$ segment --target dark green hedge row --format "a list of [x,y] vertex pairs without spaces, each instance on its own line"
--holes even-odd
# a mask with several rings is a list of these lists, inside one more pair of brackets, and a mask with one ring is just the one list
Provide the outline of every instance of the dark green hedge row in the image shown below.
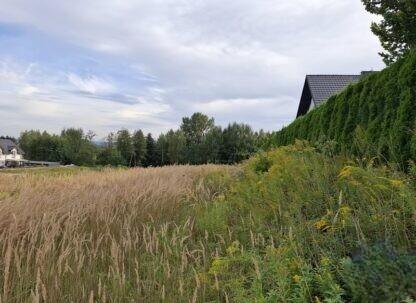
[[[269,147],[281,146],[291,144],[297,139],[309,140],[314,143],[329,141],[335,141],[337,152],[352,154],[362,151],[371,156],[378,156],[382,159],[407,166],[410,160],[416,160],[416,50],[405,58],[380,72],[372,74],[364,78],[357,84],[351,85],[341,93],[332,97],[323,105],[313,110],[303,117],[296,119],[293,123],[279,131],[272,134],[270,138]],[[357,141],[366,142],[358,145]]]

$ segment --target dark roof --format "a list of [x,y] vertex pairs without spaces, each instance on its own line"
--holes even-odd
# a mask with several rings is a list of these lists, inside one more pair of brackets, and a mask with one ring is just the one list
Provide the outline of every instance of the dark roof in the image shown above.
[[315,106],[319,106],[320,104],[328,99],[332,96],[340,92],[346,88],[349,84],[355,83],[359,81],[362,75],[307,75],[306,77],[313,100],[315,102]]
[[298,110],[297,117],[301,116],[307,113],[309,109],[312,101],[316,107],[320,105],[332,96],[340,92],[345,89],[349,85],[358,82],[363,75],[307,75],[306,77],[304,86]]
[[3,154],[10,154],[12,149],[16,148],[18,152],[18,153],[22,154],[22,151],[16,143],[9,139],[0,139],[0,149],[2,150]]

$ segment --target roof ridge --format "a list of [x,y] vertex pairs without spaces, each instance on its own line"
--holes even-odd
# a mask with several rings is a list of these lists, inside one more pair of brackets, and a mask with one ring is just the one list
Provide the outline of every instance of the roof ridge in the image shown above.
[[359,74],[308,74],[305,76],[362,76]]

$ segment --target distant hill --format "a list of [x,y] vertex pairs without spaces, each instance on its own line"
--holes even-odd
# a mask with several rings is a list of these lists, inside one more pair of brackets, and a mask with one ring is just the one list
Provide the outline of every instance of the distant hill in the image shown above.
[[297,139],[305,139],[314,143],[334,141],[336,146],[336,151],[351,154],[362,154],[397,163],[406,168],[410,160],[416,161],[416,51],[412,51],[408,56],[380,72],[369,75],[358,83],[350,86],[340,94],[332,97],[323,105],[313,110],[306,115],[295,120],[292,124],[273,134],[268,143],[268,147],[284,146],[292,143]]

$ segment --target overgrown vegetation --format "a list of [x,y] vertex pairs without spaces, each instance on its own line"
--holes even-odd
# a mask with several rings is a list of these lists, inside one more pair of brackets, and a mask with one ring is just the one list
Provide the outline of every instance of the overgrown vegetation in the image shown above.
[[270,139],[269,146],[284,146],[292,143],[297,139],[304,139],[321,144],[332,141],[336,144],[336,152],[341,152],[352,155],[375,157],[382,162],[396,162],[404,169],[408,169],[411,162],[416,160],[416,108],[415,104],[416,96],[416,51],[412,51],[408,56],[380,72],[370,75],[357,84],[350,86],[340,94],[332,97],[323,105],[313,110],[306,115],[296,120],[284,129],[273,134]]
[[374,167],[370,160],[357,162],[332,154],[328,148],[315,149],[302,141],[293,145],[257,155],[237,169],[222,167],[179,167],[93,172],[78,171],[74,176],[16,176],[0,174],[0,253],[0,288],[3,302],[47,301],[100,302],[403,302],[414,302],[416,295],[415,217],[416,211],[415,178],[387,166]]

